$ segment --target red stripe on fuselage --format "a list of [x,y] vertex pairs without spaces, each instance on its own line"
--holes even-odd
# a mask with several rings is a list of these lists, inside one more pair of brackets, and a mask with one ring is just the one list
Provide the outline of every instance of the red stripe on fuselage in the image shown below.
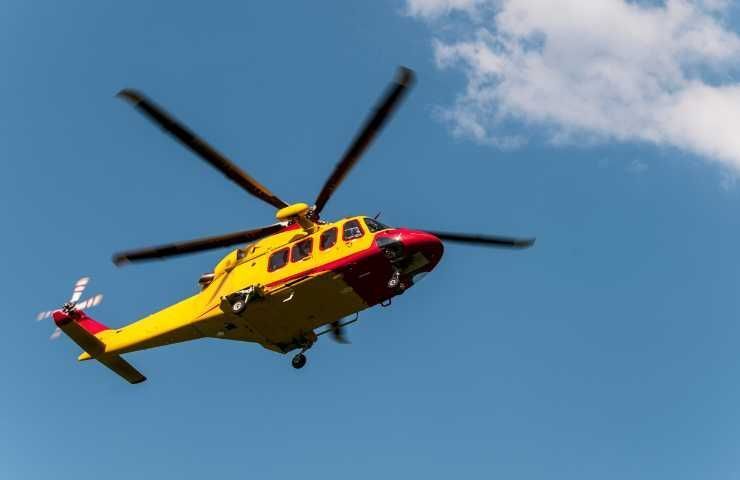
[[[335,272],[341,274],[344,280],[363,300],[370,307],[398,294],[399,290],[389,288],[387,284],[393,273],[393,267],[374,240],[370,247],[337,260],[313,267],[271,283],[266,287],[276,287],[307,276],[328,272]],[[441,258],[443,251],[441,242],[435,237],[424,232],[402,229],[391,229],[375,234],[375,239],[382,236],[399,239],[410,252],[421,252],[427,259],[429,263],[418,271],[431,271]],[[403,279],[410,286],[408,279]]]

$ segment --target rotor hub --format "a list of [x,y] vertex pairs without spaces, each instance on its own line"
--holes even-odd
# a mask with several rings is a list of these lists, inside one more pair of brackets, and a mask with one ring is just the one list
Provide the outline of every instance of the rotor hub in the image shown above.
[[276,214],[276,218],[280,221],[288,221],[294,218],[299,217],[306,217],[310,210],[309,204],[304,203],[296,203],[283,208],[279,209]]

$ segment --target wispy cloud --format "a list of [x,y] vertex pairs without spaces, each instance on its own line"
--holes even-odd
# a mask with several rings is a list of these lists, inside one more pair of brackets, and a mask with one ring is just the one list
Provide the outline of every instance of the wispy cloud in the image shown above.
[[723,172],[720,181],[720,186],[723,190],[728,191],[734,190],[737,184],[737,176],[731,175],[727,172]]
[[740,169],[740,83],[731,78],[740,65],[740,36],[724,23],[730,3],[726,0],[667,0],[661,4],[619,0],[406,0],[407,13],[428,23],[435,35],[432,43],[438,67],[463,71],[468,83],[453,104],[440,108],[439,117],[450,124],[454,133],[482,143],[511,146],[526,139],[500,131],[505,124],[526,122],[545,126],[551,140],[561,142],[585,136],[600,141],[642,141],[679,148]]
[[432,18],[451,13],[455,11],[464,11],[471,14],[479,5],[483,4],[485,0],[408,0],[407,4],[408,14],[418,16]]
[[643,173],[648,170],[648,164],[640,160],[635,159],[627,166],[626,171],[629,173],[637,175]]

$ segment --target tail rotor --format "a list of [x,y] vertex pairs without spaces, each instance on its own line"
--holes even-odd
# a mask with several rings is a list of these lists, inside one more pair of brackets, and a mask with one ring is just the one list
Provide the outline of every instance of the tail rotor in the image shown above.
[[[40,312],[37,316],[37,321],[44,320],[50,318],[55,311],[61,310],[68,314],[80,310],[88,309],[97,306],[103,301],[103,294],[97,294],[82,301],[80,300],[90,280],[90,277],[82,277],[76,282],[69,300],[58,309]],[[57,327],[50,337],[51,340],[58,338],[62,331]]]

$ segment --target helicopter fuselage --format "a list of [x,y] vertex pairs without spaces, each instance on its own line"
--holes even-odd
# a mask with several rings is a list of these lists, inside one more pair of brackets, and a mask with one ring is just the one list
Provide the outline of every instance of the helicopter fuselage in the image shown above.
[[[216,266],[205,288],[197,294],[122,328],[105,330],[96,335],[106,346],[105,352],[119,354],[206,337],[255,342],[268,349],[283,353],[312,344],[316,340],[315,330],[372,306],[386,302],[408,289],[424,274],[431,271],[438,264],[443,252],[442,244],[435,236],[421,231],[387,227],[365,217],[349,217],[333,223],[320,223],[309,233],[296,224],[286,226],[283,231],[228,254]],[[234,298],[243,298],[241,291],[248,294],[243,310],[236,314],[232,309]],[[80,359],[91,358],[86,353]]]

